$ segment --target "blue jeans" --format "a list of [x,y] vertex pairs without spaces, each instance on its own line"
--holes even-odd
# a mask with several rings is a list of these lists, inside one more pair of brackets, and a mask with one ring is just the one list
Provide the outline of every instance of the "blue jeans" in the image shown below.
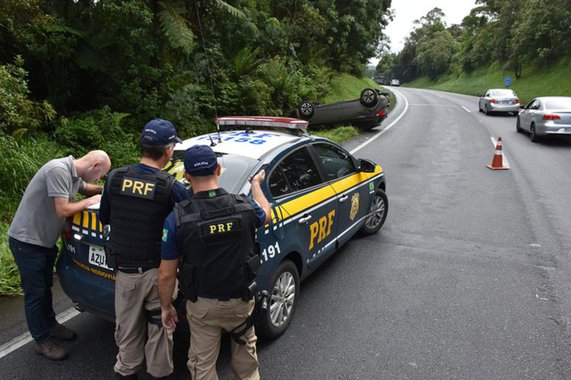
[[52,304],[52,295],[51,288],[53,284],[53,270],[58,251],[56,246],[48,248],[22,242],[11,237],[9,239],[9,245],[20,272],[21,285],[24,292],[25,310],[25,314],[29,330],[36,343],[40,344],[48,340],[50,336],[49,329],[56,323],[55,314]]

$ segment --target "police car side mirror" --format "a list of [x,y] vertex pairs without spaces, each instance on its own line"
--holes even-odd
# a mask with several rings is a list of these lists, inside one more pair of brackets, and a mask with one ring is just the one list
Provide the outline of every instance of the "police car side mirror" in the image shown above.
[[371,161],[366,159],[359,159],[358,162],[358,171],[361,172],[371,173],[375,171],[375,169],[376,165]]

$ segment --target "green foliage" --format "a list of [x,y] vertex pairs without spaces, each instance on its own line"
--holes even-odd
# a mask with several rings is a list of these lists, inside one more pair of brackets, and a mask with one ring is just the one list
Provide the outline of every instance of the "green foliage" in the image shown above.
[[9,296],[22,294],[22,291],[20,287],[20,280],[18,268],[9,249],[7,231],[9,227],[9,224],[0,222],[0,295],[9,295]]
[[0,66],[0,132],[13,133],[15,137],[20,137],[27,131],[34,132],[46,127],[51,120],[55,117],[56,113],[52,106],[46,102],[37,102],[33,101],[28,98],[27,72],[23,67],[23,60],[18,56],[14,65],[6,65]]
[[28,137],[17,140],[8,135],[0,134],[0,150],[5,153],[0,161],[0,179],[0,203],[3,207],[3,211],[0,215],[0,222],[7,222],[11,220],[12,215],[15,210],[26,187],[39,168],[51,159],[63,156],[65,155],[65,151],[56,144],[45,135],[40,135],[35,138]]
[[269,111],[274,115],[280,115],[283,110],[294,110],[303,99],[313,99],[317,98],[317,88],[308,81],[301,69],[290,66],[286,68],[286,62],[282,57],[278,57],[263,63],[259,68],[257,74],[261,80],[271,88],[271,99],[273,107]]
[[359,135],[359,131],[356,127],[350,126],[341,126],[332,129],[314,130],[310,131],[311,134],[326,138],[337,143],[341,143]]
[[[512,84],[511,88],[517,93],[523,103],[527,103],[533,98],[537,96],[554,96],[561,95],[568,96],[571,92],[571,81],[569,81],[569,66],[571,63],[571,58],[564,58],[549,68],[533,67],[523,70],[521,78],[512,78]],[[504,87],[504,78],[511,73],[494,64],[491,68],[477,70],[471,73],[458,76],[451,75],[444,77],[435,82],[426,77],[421,77],[406,84],[411,87],[428,88],[477,96],[489,88],[500,88]]]
[[159,3],[163,10],[159,12],[159,17],[162,30],[169,42],[171,47],[175,49],[180,49],[185,54],[190,54],[196,45],[195,40],[195,36],[188,22],[180,11],[176,9],[176,7],[166,2],[162,1]]
[[441,30],[429,35],[424,36],[418,43],[417,54],[417,62],[419,70],[424,74],[428,75],[430,78],[435,79],[449,70],[452,59],[457,50],[457,43],[448,30]]
[[435,81],[440,75],[469,73],[479,69],[484,69],[496,63],[518,79],[526,68],[538,65],[548,67],[554,62],[571,53],[571,31],[568,26],[571,15],[571,3],[567,0],[507,0],[503,1],[489,0],[476,0],[477,5],[463,20],[461,25],[445,26],[443,20],[444,15],[439,8],[435,8],[419,20],[407,40],[403,49],[394,60],[386,60],[378,70],[390,71],[392,61],[392,72],[406,82],[424,74]]
[[124,132],[121,127],[122,120],[128,116],[128,114],[116,113],[112,112],[108,106],[101,109],[92,111],[76,116],[69,118],[62,118],[60,125],[55,131],[54,136],[56,140],[65,150],[67,154],[72,154],[77,157],[81,156],[91,150],[98,149],[104,150],[111,156],[113,167],[118,167],[138,161],[139,156],[135,136]]
[[240,79],[243,75],[247,75],[253,72],[262,61],[262,60],[258,58],[260,53],[259,47],[253,50],[248,47],[244,47],[234,56],[233,61],[233,70],[234,68],[233,78],[236,80]]

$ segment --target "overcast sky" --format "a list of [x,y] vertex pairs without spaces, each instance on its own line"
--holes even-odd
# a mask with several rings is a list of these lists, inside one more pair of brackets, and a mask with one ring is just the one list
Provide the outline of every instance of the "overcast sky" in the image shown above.
[[392,0],[391,8],[395,11],[395,19],[390,23],[384,32],[391,38],[391,51],[395,53],[399,52],[402,48],[404,44],[404,39],[409,35],[413,28],[413,21],[424,16],[431,10],[436,7],[441,8],[445,14],[445,21],[447,26],[461,23],[462,19],[468,14],[472,8],[476,7],[475,0]]

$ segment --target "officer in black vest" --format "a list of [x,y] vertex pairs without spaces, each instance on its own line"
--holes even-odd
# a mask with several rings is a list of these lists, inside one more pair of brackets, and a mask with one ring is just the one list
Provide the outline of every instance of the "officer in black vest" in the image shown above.
[[170,301],[175,287],[177,268],[181,262],[181,287],[187,300],[186,310],[191,332],[188,366],[193,380],[217,379],[216,366],[222,331],[246,330],[238,339],[232,341],[232,369],[238,379],[259,379],[255,332],[253,326],[247,329],[242,328],[255,307],[253,296],[248,288],[252,283],[259,261],[255,238],[255,229],[267,223],[270,217],[270,206],[260,187],[265,175],[263,170],[251,179],[252,198],[241,195],[230,194],[218,186],[218,179],[221,169],[214,151],[209,146],[199,145],[188,149],[184,156],[185,176],[190,183],[194,194],[189,200],[178,203],[166,219],[163,234],[163,243],[158,281],[163,325],[174,330],[178,319]]
[[110,172],[101,201],[100,218],[102,223],[110,226],[110,240],[107,248],[108,254],[116,269],[115,302],[116,326],[115,337],[119,350],[114,370],[120,378],[136,379],[136,373],[141,368],[146,356],[147,372],[154,378],[164,378],[173,372],[172,345],[172,332],[163,328],[160,322],[160,305],[156,283],[160,261],[161,239],[162,228],[165,218],[173,208],[175,203],[189,198],[184,186],[167,173],[161,170],[172,157],[175,144],[181,142],[172,123],[161,119],[156,119],[148,122],[141,134],[141,147],[142,157],[138,164],[117,169]]

